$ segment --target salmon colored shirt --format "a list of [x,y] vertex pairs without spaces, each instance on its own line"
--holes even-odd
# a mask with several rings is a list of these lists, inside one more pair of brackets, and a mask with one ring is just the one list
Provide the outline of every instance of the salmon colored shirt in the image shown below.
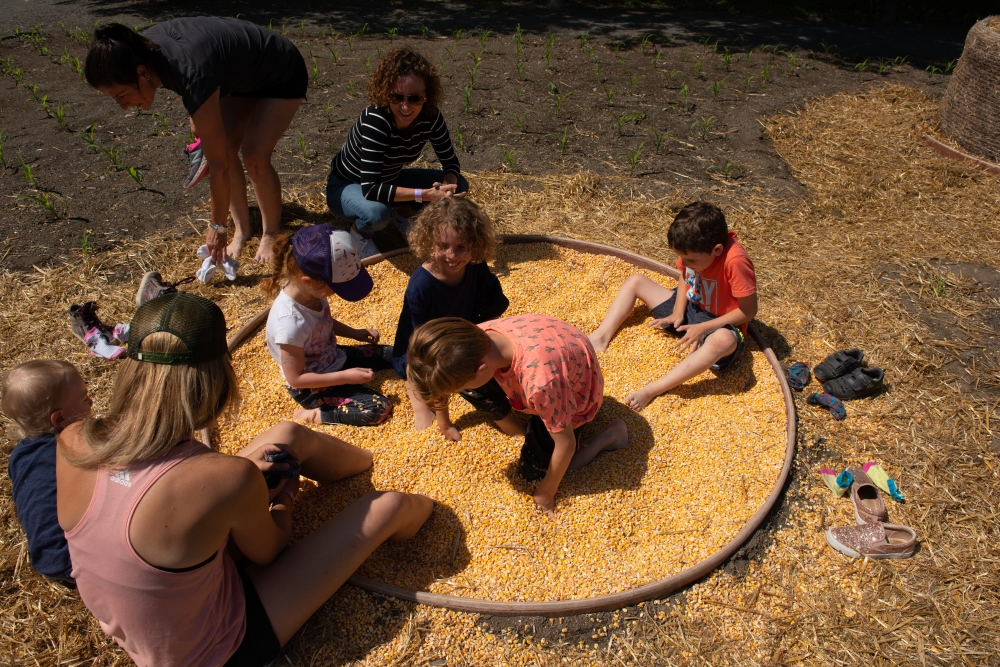
[[[753,263],[743,247],[737,240],[737,233],[730,230],[728,239],[723,251],[708,268],[700,272],[684,267],[681,260],[677,260],[676,266],[681,273],[687,288],[687,297],[689,302],[718,317],[739,308],[737,297],[747,297],[756,293],[756,279]],[[742,332],[746,335],[748,322],[738,325]]]
[[516,410],[539,416],[550,433],[560,432],[570,428],[576,429],[593,420],[603,401],[604,380],[594,348],[586,335],[575,327],[561,320],[546,315],[527,314],[484,322],[478,326],[484,330],[500,332],[511,342],[514,350],[512,363],[507,370],[497,370],[494,376]]

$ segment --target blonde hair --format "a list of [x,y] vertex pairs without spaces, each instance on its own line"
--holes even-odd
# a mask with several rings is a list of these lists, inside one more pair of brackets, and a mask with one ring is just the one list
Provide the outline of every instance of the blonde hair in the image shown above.
[[494,223],[478,205],[464,197],[445,197],[423,208],[416,218],[408,235],[409,244],[418,258],[425,259],[431,257],[442,227],[449,226],[463,238],[470,254],[472,263],[482,263],[493,258],[496,245],[496,235]]
[[261,283],[261,287],[267,296],[274,297],[290,279],[302,277],[304,274],[298,266],[291,251],[292,245],[288,235],[281,235],[274,241],[272,259],[271,263],[272,273],[270,278],[264,279]]
[[[74,465],[87,468],[102,466],[115,468],[158,458],[167,454],[181,441],[195,432],[212,424],[215,419],[237,403],[239,395],[238,382],[227,354],[215,360],[191,364],[160,364],[124,359],[116,377],[108,413],[103,417],[85,419],[82,434],[92,453],[69,459]],[[175,335],[165,332],[155,332],[142,339],[141,350],[152,352],[183,353],[188,349]]]
[[482,361],[489,352],[491,341],[485,331],[464,318],[446,317],[432,320],[418,327],[411,336],[407,352],[407,378],[417,395],[432,409],[442,409],[447,403],[448,397],[474,378]]
[[67,386],[72,379],[80,375],[77,369],[70,363],[59,360],[32,360],[18,365],[7,373],[2,382],[2,398],[0,408],[4,414],[18,424],[25,438],[60,431],[51,421],[51,414],[56,411],[63,400]]

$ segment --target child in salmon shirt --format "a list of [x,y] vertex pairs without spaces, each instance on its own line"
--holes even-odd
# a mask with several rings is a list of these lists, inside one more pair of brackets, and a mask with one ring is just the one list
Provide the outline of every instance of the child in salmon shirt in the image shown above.
[[[495,378],[514,409],[529,414],[518,472],[528,481],[541,480],[533,494],[536,506],[554,519],[555,494],[567,470],[575,470],[588,465],[601,451],[624,449],[628,442],[627,426],[618,418],[600,432],[591,435],[578,445],[577,434],[582,427],[593,420],[603,401],[604,381],[593,346],[583,332],[568,323],[546,315],[527,314],[484,322],[477,326],[464,319],[451,317],[432,320],[417,328],[409,342],[407,376],[415,393],[429,406],[438,411],[446,409],[449,396],[461,390],[480,387]],[[439,426],[447,421],[439,417]]]
[[599,327],[589,337],[597,351],[604,352],[618,328],[631,313],[637,297],[649,308],[655,319],[647,326],[658,327],[680,337],[675,346],[679,351],[688,350],[688,355],[662,377],[626,397],[626,405],[640,411],[654,398],[709,369],[723,371],[733,365],[742,354],[748,324],[758,312],[756,281],[753,263],[733,232],[729,231],[722,210],[711,204],[696,201],[680,210],[668,230],[668,245],[678,256],[677,267],[681,274],[684,286],[676,291],[668,289],[642,275],[632,275],[625,281]]

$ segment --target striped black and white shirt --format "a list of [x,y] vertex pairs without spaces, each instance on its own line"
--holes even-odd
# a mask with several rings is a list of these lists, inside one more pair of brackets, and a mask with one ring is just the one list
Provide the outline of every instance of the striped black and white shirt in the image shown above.
[[415,161],[420,155],[427,141],[431,142],[445,173],[460,174],[460,166],[443,117],[438,109],[431,118],[419,117],[404,133],[397,128],[390,109],[372,105],[363,110],[351,130],[343,146],[332,162],[332,170],[342,181],[360,183],[366,199],[388,204],[394,200],[396,187],[393,183],[403,167]]

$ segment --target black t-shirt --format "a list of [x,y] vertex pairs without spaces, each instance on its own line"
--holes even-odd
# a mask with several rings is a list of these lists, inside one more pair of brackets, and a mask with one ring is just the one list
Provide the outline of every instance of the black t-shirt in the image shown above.
[[277,33],[245,20],[219,17],[182,17],[159,23],[143,31],[142,35],[160,47],[161,57],[157,70],[164,87],[181,95],[187,110],[192,116],[218,88],[221,96],[247,94],[277,86],[291,80],[303,57],[291,42]]

